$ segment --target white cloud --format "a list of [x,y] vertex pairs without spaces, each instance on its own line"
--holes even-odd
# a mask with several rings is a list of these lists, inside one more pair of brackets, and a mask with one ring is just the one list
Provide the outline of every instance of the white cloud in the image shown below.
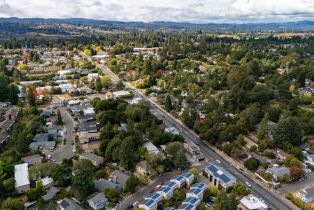
[[0,17],[9,17],[13,16],[20,17],[66,18],[75,17],[108,20],[131,21],[142,21],[146,22],[155,21],[177,21],[181,22],[185,21],[194,22],[260,22],[287,21],[309,19],[314,20],[314,0],[0,0]]

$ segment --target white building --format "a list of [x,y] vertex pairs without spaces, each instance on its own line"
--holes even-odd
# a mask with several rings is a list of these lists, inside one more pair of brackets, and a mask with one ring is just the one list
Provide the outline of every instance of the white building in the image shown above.
[[173,135],[179,135],[180,134],[178,130],[174,127],[169,127],[171,128],[165,128],[165,132],[167,133],[171,133]]
[[146,149],[149,154],[158,154],[159,152],[158,148],[153,144],[151,142],[148,142],[144,143],[143,147]]
[[15,181],[15,187],[18,193],[24,193],[30,190],[30,182],[28,174],[28,164],[26,163],[22,163],[24,164],[15,165],[14,175]]
[[307,187],[297,191],[297,197],[298,197],[303,201],[306,203],[309,203],[314,201],[314,186],[309,186],[311,187]]
[[268,205],[263,201],[255,196],[251,194],[246,196],[241,199],[239,204],[238,206],[238,210],[266,210],[268,209]]
[[99,76],[99,74],[97,73],[91,73],[87,75],[88,79],[89,83],[90,82],[97,79]]
[[188,191],[186,195],[187,199],[189,197],[193,197],[197,198],[201,200],[203,199],[203,195],[204,193],[207,188],[207,186],[203,183],[196,183],[191,186],[189,191]]
[[68,92],[68,91],[74,87],[71,83],[67,83],[65,84],[60,84],[58,87],[61,89],[62,93]]
[[236,185],[236,178],[231,174],[225,170],[214,164],[209,164],[205,169],[205,173],[207,173],[209,180],[214,186],[218,186],[220,185],[226,188],[233,186],[235,183]]
[[143,203],[139,204],[139,208],[143,209],[144,210],[157,210],[157,202],[154,200],[150,198],[146,198],[148,199],[145,199]]

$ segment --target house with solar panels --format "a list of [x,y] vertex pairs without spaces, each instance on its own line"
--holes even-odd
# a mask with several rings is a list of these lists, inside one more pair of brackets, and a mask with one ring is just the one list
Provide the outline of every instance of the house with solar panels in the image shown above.
[[214,186],[218,186],[220,185],[225,188],[227,188],[233,186],[235,183],[236,185],[236,178],[228,172],[220,167],[214,164],[209,164],[205,169],[205,171],[208,176],[209,180]]
[[170,199],[172,196],[175,189],[177,189],[177,184],[175,182],[171,181],[168,182],[161,187],[158,192],[161,194],[164,199]]
[[197,198],[193,197],[189,197],[185,199],[182,204],[179,208],[179,209],[186,210],[195,210],[197,206],[201,203],[201,200]]
[[202,200],[204,193],[207,188],[206,184],[202,183],[196,183],[191,186],[189,191],[187,192],[186,196],[187,198],[192,197],[198,198],[198,199]]
[[163,198],[161,194],[158,192],[152,194],[144,200],[144,202],[139,205],[139,208],[141,208],[145,210],[157,210],[157,209],[159,202],[161,202]]
[[175,182],[177,184],[177,188],[181,188],[182,186],[187,185],[188,188],[191,184],[192,184],[194,179],[194,175],[192,173],[188,172],[187,172],[185,173],[184,173],[171,179],[171,181]]

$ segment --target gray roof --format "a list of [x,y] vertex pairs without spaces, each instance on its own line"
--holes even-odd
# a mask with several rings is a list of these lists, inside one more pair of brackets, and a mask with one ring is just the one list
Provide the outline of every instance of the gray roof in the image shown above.
[[42,197],[44,201],[48,201],[54,198],[60,190],[58,188],[52,187],[51,187],[46,194],[42,196]]
[[48,141],[49,134],[47,133],[39,133],[41,134],[36,134],[34,138],[34,141],[37,142],[41,142]]
[[304,195],[309,198],[310,197],[314,196],[314,186],[309,186],[311,187],[304,188],[300,190],[299,189],[299,193],[303,194]]
[[121,190],[122,187],[121,184],[115,183],[108,180],[102,179],[98,179],[100,180],[95,180],[94,183],[95,187],[98,191],[102,192],[106,189],[111,188],[118,190]]
[[281,177],[285,174],[289,174],[289,168],[285,167],[278,167],[274,166],[269,168],[265,171],[271,173],[272,175],[277,177],[277,178]]
[[83,210],[83,208],[82,208],[71,199],[67,198],[64,198],[64,199],[58,202],[60,207],[61,207],[66,210]]
[[92,203],[96,206],[98,206],[104,203],[108,203],[108,200],[102,191],[101,193],[99,192],[97,192],[93,194],[88,198],[88,203]]
[[129,177],[130,176],[125,173],[118,170],[116,170],[112,172],[111,177],[113,178],[115,182],[121,184],[121,185],[125,185],[125,184],[127,181]]
[[145,160],[142,161],[137,164],[137,167],[139,167],[145,170],[145,171],[149,171],[150,169],[148,162]]

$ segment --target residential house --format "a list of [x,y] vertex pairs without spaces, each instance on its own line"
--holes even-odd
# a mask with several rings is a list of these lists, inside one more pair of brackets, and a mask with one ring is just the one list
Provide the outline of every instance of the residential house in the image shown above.
[[67,198],[65,198],[62,200],[57,201],[57,202],[59,206],[60,210],[85,210],[82,208],[76,203],[71,199]]
[[191,186],[189,191],[187,192],[186,197],[193,197],[197,198],[201,200],[203,199],[203,195],[205,191],[207,188],[206,184],[202,183],[196,183]]
[[161,187],[158,191],[163,197],[165,199],[170,199],[172,196],[175,189],[177,189],[177,183],[172,181],[170,181],[168,182]]
[[241,199],[238,206],[238,210],[267,210],[269,209],[267,204],[262,200],[255,196],[251,194],[246,196]]
[[136,165],[136,171],[138,174],[145,175],[149,175],[150,173],[150,168],[149,163],[145,160],[144,160],[140,162]]
[[220,185],[226,188],[233,186],[236,182],[236,178],[231,174],[225,170],[218,166],[214,164],[210,164],[205,168],[205,172],[208,176],[210,182],[213,183],[214,186],[218,186]]
[[157,202],[154,200],[150,198],[146,198],[143,203],[139,204],[139,208],[143,209],[144,210],[157,210]]
[[97,73],[91,73],[87,75],[89,83],[90,82],[96,80],[99,76],[99,74]]
[[15,165],[14,174],[15,184],[15,188],[19,194],[24,193],[25,193],[30,190],[30,182],[28,174],[28,164],[26,163],[21,164]]
[[47,202],[53,199],[60,191],[58,188],[54,187],[50,187],[46,194],[42,196],[42,199],[46,202]]
[[42,161],[43,157],[42,157],[38,154],[33,155],[27,156],[22,158],[22,162],[23,161],[29,165],[34,165],[42,163]]
[[172,134],[173,135],[179,135],[180,134],[178,130],[174,127],[169,127],[171,128],[166,127],[168,128],[165,128],[165,132],[168,133]]
[[272,175],[274,179],[274,180],[279,181],[282,179],[285,174],[290,174],[289,172],[289,168],[277,165],[278,164],[274,164],[274,165],[270,167],[265,171],[268,173],[272,174]]
[[108,180],[102,179],[98,179],[100,180],[95,180],[94,183],[95,189],[96,189],[100,192],[104,192],[105,189],[109,189],[110,188],[115,189],[119,191],[122,189],[122,185],[118,183],[113,182]]
[[182,203],[183,204],[191,204],[195,207],[196,207],[200,204],[201,200],[197,198],[193,197],[189,197],[185,199]]
[[148,142],[144,143],[143,147],[147,150],[148,154],[158,154],[159,152],[158,148],[153,144],[151,142]]
[[33,152],[44,149],[47,149],[51,151],[55,148],[56,142],[54,141],[43,141],[41,142],[32,142],[29,146],[29,147]]
[[283,161],[284,160],[290,155],[281,149],[277,149],[276,153],[278,158]]
[[95,210],[99,210],[104,208],[108,203],[108,199],[106,197],[103,192],[97,192],[93,194],[87,199],[87,201],[88,203],[91,208]]
[[121,185],[122,186],[124,186],[126,183],[129,177],[130,176],[125,173],[118,170],[116,170],[112,172],[110,176],[110,180]]
[[42,184],[44,189],[46,190],[53,186],[54,182],[53,178],[47,176],[47,177],[42,178],[38,181],[41,181]]
[[91,153],[84,152],[84,153],[79,156],[79,158],[80,160],[85,159],[89,160],[89,162],[90,160],[92,164],[97,167],[103,164],[104,162],[104,157],[99,156],[95,154]]
[[49,134],[47,133],[38,133],[40,134],[36,134],[33,140],[33,141],[38,142],[44,142],[48,141],[49,137]]
[[296,196],[302,200],[302,201],[306,203],[310,203],[314,201],[314,186],[311,186],[304,188],[297,191]]

